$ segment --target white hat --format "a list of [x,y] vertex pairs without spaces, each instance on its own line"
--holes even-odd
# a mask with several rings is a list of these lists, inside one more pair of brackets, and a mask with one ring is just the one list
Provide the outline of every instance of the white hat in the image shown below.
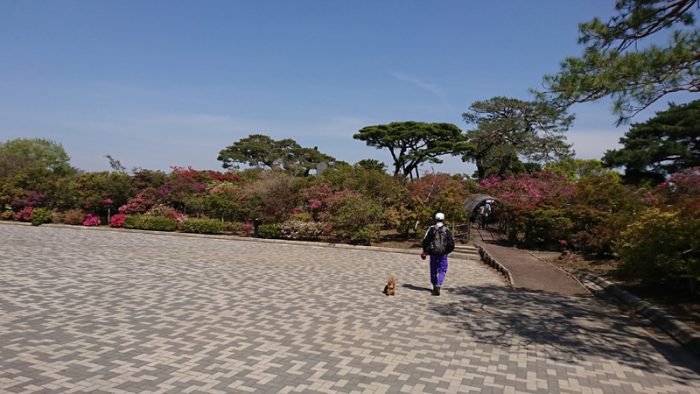
[[435,216],[435,220],[439,221],[443,221],[445,218],[445,217],[444,213],[438,212]]

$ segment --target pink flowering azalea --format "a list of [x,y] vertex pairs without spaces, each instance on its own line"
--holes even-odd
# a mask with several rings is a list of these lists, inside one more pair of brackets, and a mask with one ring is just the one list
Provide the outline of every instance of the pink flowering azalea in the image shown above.
[[119,213],[127,214],[136,213],[143,213],[147,209],[143,195],[139,192],[134,198],[130,199],[126,205],[123,205],[118,208]]
[[489,187],[494,186],[501,182],[500,178],[496,176],[488,178],[482,179],[479,182],[480,185],[484,187]]
[[14,220],[17,221],[31,221],[33,214],[33,212],[34,208],[28,206],[19,211],[14,214]]
[[101,223],[100,217],[92,214],[88,214],[84,220],[83,223],[84,226],[99,226]]
[[245,236],[248,236],[252,234],[254,229],[254,224],[251,222],[246,222],[241,225],[241,234]]
[[323,204],[321,200],[317,199],[313,199],[309,201],[310,207],[311,210],[315,210],[321,208]]

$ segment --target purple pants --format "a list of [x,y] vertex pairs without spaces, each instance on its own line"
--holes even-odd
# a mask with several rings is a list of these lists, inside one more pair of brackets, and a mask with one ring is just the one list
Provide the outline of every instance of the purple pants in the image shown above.
[[430,279],[432,285],[442,286],[444,279],[448,267],[447,254],[435,256],[431,255],[430,258]]

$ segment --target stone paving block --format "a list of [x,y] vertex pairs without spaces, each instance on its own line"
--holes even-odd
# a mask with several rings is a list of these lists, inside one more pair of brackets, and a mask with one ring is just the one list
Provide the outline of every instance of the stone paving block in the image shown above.
[[[162,392],[222,393],[233,392],[405,393],[528,392],[626,393],[631,392],[700,393],[698,361],[663,337],[655,336],[607,305],[589,297],[569,297],[510,291],[496,272],[476,261],[450,259],[444,295],[435,298],[423,289],[429,287],[427,264],[416,256],[372,251],[127,232],[100,231],[46,226],[0,225],[0,392],[105,392],[109,393]],[[388,274],[398,276],[397,296],[387,298],[381,292]]]

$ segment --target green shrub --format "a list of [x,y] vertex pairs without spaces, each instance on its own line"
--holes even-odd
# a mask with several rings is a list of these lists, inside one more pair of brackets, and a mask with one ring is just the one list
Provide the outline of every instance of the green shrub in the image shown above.
[[621,273],[629,278],[636,279],[647,285],[652,285],[672,283],[680,279],[685,279],[697,282],[700,278],[700,240],[697,236],[700,232],[700,218],[689,215],[680,211],[666,211],[656,208],[651,208],[644,212],[620,234],[619,240],[613,245],[621,260]]
[[211,219],[189,219],[184,221],[181,228],[183,232],[191,233],[208,234],[220,234],[224,232],[225,227],[224,223],[219,220]]
[[240,233],[242,225],[242,223],[240,222],[224,222],[224,231],[230,233],[236,234]]
[[123,227],[129,229],[139,229],[142,227],[141,222],[142,215],[127,215],[124,221],[124,223]]
[[52,218],[52,212],[46,209],[42,208],[38,208],[33,211],[31,222],[33,226],[38,226],[44,223],[50,222]]
[[382,207],[375,201],[359,194],[355,193],[348,193],[340,197],[331,203],[329,219],[330,223],[340,236],[350,239],[360,233],[367,234],[368,229],[362,229],[371,225],[378,225],[384,222],[384,217]]
[[135,229],[161,231],[175,231],[177,228],[177,220],[161,216],[133,215],[128,215],[124,222],[124,228]]
[[381,233],[381,226],[376,224],[370,224],[357,229],[350,234],[350,238],[351,242],[358,244],[369,245],[374,241],[380,239]]
[[573,234],[571,238],[574,248],[583,252],[593,254],[600,256],[612,255],[614,241],[619,238],[620,234],[632,220],[632,215],[626,212],[621,212],[608,215],[598,224],[587,226],[581,226],[578,222],[576,226],[583,229]]
[[313,218],[311,213],[307,212],[297,212],[299,213],[294,213],[289,215],[287,219],[287,221],[296,221],[309,222],[313,221]]
[[317,240],[323,232],[324,225],[321,223],[294,220],[290,220],[281,224],[279,227],[282,237],[295,240]]
[[282,233],[278,224],[263,224],[258,227],[258,235],[262,238],[273,239],[282,238]]
[[562,209],[547,208],[543,209],[538,209],[532,212],[526,225],[525,232],[525,240],[526,244],[535,246],[550,247],[557,245],[560,240],[566,240],[569,233],[574,226],[573,222],[567,217],[567,213]]

